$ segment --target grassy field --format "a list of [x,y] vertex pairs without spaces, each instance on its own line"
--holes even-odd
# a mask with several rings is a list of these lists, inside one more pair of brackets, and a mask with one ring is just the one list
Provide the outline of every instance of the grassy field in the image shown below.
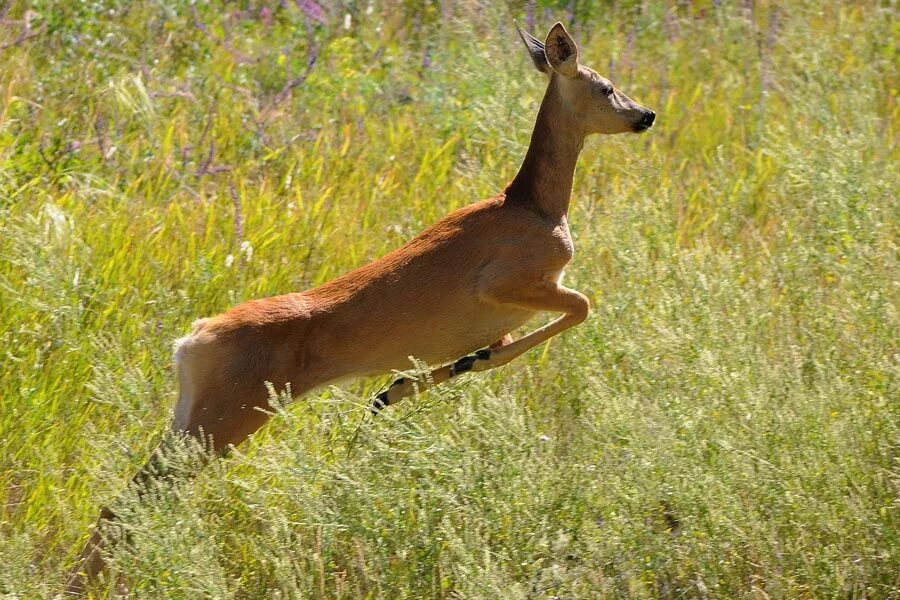
[[[132,539],[109,559],[132,598],[543,598],[900,598],[900,388],[898,228],[900,222],[898,10],[895,2],[773,1],[523,3],[375,1],[326,2],[258,0],[236,2],[0,0],[0,598],[48,598],[56,594],[102,503],[114,502]],[[175,399],[170,342],[188,331],[190,322],[251,298],[306,289],[383,254],[449,211],[500,191],[520,165],[544,87],[514,32],[515,17],[542,36],[557,18],[570,24],[584,63],[613,79],[627,94],[658,112],[657,125],[646,135],[588,139],[578,167],[570,217],[577,250],[565,282],[592,298],[588,321],[497,372],[466,377],[367,420],[363,405],[389,378],[357,382],[296,401],[250,441],[191,481],[140,503],[121,491],[167,425]]]

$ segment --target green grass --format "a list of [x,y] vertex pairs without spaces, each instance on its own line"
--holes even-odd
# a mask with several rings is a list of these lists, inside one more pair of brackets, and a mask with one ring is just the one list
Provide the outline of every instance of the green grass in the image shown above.
[[[593,299],[588,321],[505,368],[442,387],[367,421],[362,405],[388,378],[323,391],[295,402],[250,441],[194,479],[141,504],[126,496],[116,501],[132,540],[109,559],[134,598],[900,598],[900,412],[897,242],[900,204],[897,12],[893,2],[640,3],[577,2],[572,28],[584,61],[660,116],[649,134],[588,140],[578,166],[570,218],[577,249],[565,282]],[[170,342],[188,331],[190,322],[251,298],[305,289],[382,255],[452,209],[499,192],[522,160],[545,82],[531,65],[511,25],[526,12],[479,3],[350,2],[309,29],[297,3],[256,0],[190,7],[187,2],[13,0],[0,26],[0,568],[0,597],[31,599],[55,595],[102,503],[114,501],[167,425],[175,398]],[[565,3],[539,4],[535,35],[566,16]],[[306,71],[312,51],[318,57],[307,78],[289,90],[286,83]],[[17,42],[27,14],[33,36]]]

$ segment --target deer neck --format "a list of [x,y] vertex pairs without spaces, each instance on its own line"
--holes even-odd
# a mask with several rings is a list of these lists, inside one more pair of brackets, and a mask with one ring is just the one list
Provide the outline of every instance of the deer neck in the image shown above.
[[540,108],[527,153],[518,173],[506,189],[506,197],[508,202],[526,207],[555,222],[563,219],[568,211],[577,159],[583,145],[584,135],[564,115],[561,96],[554,78],[548,88]]

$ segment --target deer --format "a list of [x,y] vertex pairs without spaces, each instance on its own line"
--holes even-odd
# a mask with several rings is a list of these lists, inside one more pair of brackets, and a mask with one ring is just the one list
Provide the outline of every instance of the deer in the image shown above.
[[[403,371],[412,357],[434,368],[423,378],[400,377],[373,399],[370,409],[374,414],[407,397],[468,372],[480,372],[499,367],[588,318],[590,304],[585,294],[562,285],[563,270],[573,257],[574,249],[567,219],[577,159],[587,135],[646,132],[654,123],[655,112],[636,103],[600,74],[578,62],[578,47],[562,23],[556,22],[542,42],[514,24],[537,70],[549,80],[521,169],[500,195],[457,209],[387,255],[307,291],[248,301],[214,317],[196,320],[191,333],[175,342],[174,359],[179,391],[171,431],[201,441],[213,455],[240,444],[270,418],[270,387],[289,389],[295,398],[327,384],[350,378]],[[109,508],[103,508],[97,524],[66,584],[67,592],[78,595],[104,570],[102,527],[117,518]],[[139,486],[156,476],[164,448],[162,443],[132,482]],[[539,313],[555,313],[561,316],[515,340],[511,335]]]

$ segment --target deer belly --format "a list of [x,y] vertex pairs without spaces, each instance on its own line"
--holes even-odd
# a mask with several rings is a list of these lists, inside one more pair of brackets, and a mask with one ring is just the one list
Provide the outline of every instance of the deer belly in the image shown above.
[[502,310],[490,308],[469,314],[461,315],[454,319],[437,318],[423,328],[415,342],[410,344],[404,356],[399,357],[409,365],[408,357],[412,356],[431,365],[444,364],[486,347],[525,324],[535,313],[531,311],[507,308]]
[[365,311],[356,306],[345,312],[324,313],[313,317],[315,322],[310,333],[325,358],[320,361],[330,366],[335,377],[382,374],[394,370],[406,370],[415,366],[411,358],[431,366],[446,364],[486,347],[523,326],[536,312],[530,310],[492,305],[475,300],[468,295],[454,297],[449,294],[422,298],[419,303],[411,303],[402,298],[390,298],[376,306],[367,306]]

